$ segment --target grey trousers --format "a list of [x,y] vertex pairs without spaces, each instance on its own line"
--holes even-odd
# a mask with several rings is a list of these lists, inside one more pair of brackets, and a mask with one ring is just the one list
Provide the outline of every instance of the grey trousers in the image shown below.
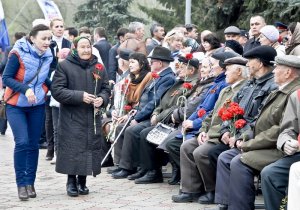
[[254,176],[259,173],[248,166],[242,163],[240,159],[241,155],[239,149],[231,149],[224,152],[219,156],[217,166],[217,176],[215,198],[215,203],[228,205],[228,210],[253,210],[254,208],[255,195]]
[[196,138],[187,140],[183,143],[180,149],[180,161],[181,175],[182,191],[190,193],[200,193],[204,191],[211,192],[209,191],[214,191],[215,175],[215,170],[211,171],[210,168],[210,163],[207,154],[210,149],[216,144],[210,142],[206,142],[199,146],[198,142]]
[[261,181],[262,189],[264,200],[266,210],[267,210],[279,209],[280,203],[281,205],[281,200],[285,197],[286,193],[286,188],[288,187],[289,175],[289,170],[292,164],[298,161],[300,161],[300,153],[296,153],[296,154],[282,158],[264,168],[261,173]]

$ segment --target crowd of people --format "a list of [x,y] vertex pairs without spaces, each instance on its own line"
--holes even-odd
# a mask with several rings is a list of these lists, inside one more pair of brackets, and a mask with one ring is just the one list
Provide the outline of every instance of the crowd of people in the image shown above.
[[[47,160],[56,165],[55,171],[67,175],[66,194],[73,197],[88,194],[87,175],[99,175],[102,167],[107,167],[113,179],[128,179],[137,184],[160,183],[164,181],[163,167],[170,163],[172,167],[172,175],[167,184],[178,185],[179,193],[170,197],[176,203],[198,202],[202,204],[219,204],[213,209],[226,210],[251,210],[255,208],[256,184],[257,176],[263,194],[265,210],[278,210],[287,197],[287,210],[297,210],[297,199],[300,195],[299,181],[300,141],[298,117],[300,112],[300,22],[293,22],[286,25],[280,22],[268,25],[262,16],[256,15],[250,18],[250,30],[229,26],[224,31],[224,37],[218,37],[214,32],[207,30],[198,33],[194,24],[177,25],[167,33],[162,24],[155,23],[150,28],[151,38],[145,38],[145,25],[139,22],[131,22],[128,27],[121,27],[116,33],[116,44],[112,45],[108,40],[105,28],[99,26],[91,31],[88,27],[66,28],[62,19],[56,18],[49,23],[42,21],[35,21],[29,34],[17,33],[15,45],[8,50],[0,68],[5,88],[4,99],[8,121],[15,139],[14,162],[19,200],[26,200],[37,196],[34,186],[39,157],[39,142],[44,129],[47,141]],[[1,135],[5,135],[5,128],[0,128]],[[112,145],[113,153],[108,152]]]

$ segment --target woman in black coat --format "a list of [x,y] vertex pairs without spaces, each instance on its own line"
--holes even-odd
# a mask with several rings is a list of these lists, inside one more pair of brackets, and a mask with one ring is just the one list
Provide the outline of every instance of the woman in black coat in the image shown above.
[[58,146],[56,168],[56,172],[68,175],[67,188],[67,194],[70,196],[86,195],[90,192],[86,186],[86,176],[91,175],[95,176],[101,173],[101,158],[103,155],[102,145],[101,141],[104,141],[101,129],[101,113],[98,112],[101,107],[105,107],[108,104],[110,93],[107,74],[102,64],[97,63],[97,58],[92,53],[92,46],[89,40],[84,37],[80,37],[74,40],[75,49],[73,49],[71,54],[64,61],[59,64],[54,76],[52,84],[52,96],[61,104],[60,109],[60,114],[58,126]]

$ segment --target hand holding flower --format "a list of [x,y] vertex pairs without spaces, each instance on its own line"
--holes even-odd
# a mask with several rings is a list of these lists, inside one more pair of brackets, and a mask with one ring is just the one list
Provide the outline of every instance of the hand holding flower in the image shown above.
[[98,108],[99,107],[103,104],[103,100],[102,97],[99,97],[95,98],[93,102],[94,106],[94,107]]
[[83,102],[88,103],[86,104],[90,104],[94,102],[95,96],[92,94],[90,94],[86,92],[84,92],[83,97]]

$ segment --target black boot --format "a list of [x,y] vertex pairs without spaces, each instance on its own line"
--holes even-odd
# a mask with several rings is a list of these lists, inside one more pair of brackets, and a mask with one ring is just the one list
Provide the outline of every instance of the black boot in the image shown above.
[[76,175],[68,175],[67,186],[66,184],[67,195],[71,196],[72,197],[77,197],[78,195],[78,191],[77,184]]
[[172,166],[172,176],[170,180],[168,180],[168,184],[173,185],[175,185],[179,183],[181,177],[180,174],[180,169],[177,165],[173,160],[170,160],[170,162]]
[[89,194],[89,190],[86,186],[86,176],[79,176],[78,174],[78,189],[79,195],[85,195]]

